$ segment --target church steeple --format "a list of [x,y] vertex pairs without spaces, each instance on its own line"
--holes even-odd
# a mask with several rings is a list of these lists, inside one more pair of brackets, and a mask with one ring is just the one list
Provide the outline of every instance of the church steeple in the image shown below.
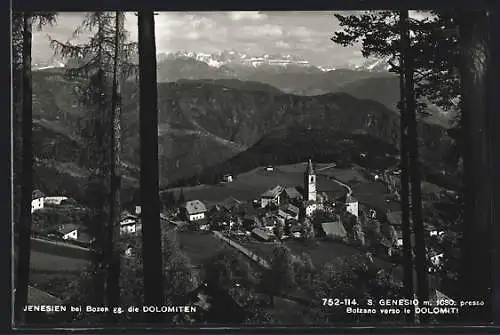
[[309,175],[315,175],[315,173],[313,165],[311,159],[309,159],[306,172]]
[[309,159],[306,170],[304,176],[304,181],[305,197],[307,201],[316,201],[316,194],[317,196],[316,187],[316,175],[311,159]]

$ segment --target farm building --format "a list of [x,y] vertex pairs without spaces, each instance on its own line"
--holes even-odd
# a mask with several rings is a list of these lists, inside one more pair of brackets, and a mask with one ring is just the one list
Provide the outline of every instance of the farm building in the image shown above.
[[189,201],[184,205],[184,209],[187,220],[193,222],[191,221],[196,221],[204,219],[207,211],[207,209],[204,203],[203,203],[199,200],[191,200],[193,201]]
[[346,200],[346,211],[355,216],[356,218],[359,217],[359,203],[354,197],[350,196],[348,196]]
[[322,223],[321,226],[326,236],[343,239],[347,237],[347,233],[341,221],[336,221],[338,222],[330,222]]
[[224,210],[228,212],[230,212],[239,207],[242,203],[242,202],[231,196],[225,199],[217,204],[218,209]]
[[424,223],[424,228],[429,235],[429,236],[434,237],[443,238],[445,233],[444,230],[436,228],[436,227],[428,223]]
[[274,239],[273,236],[264,230],[258,228],[254,228],[251,232],[254,237],[262,241],[270,241]]
[[298,220],[299,218],[300,209],[297,207],[291,204],[281,205],[278,211],[278,215],[284,218],[285,220],[290,219]]
[[139,217],[133,214],[132,214],[125,212],[121,214],[120,221],[120,234],[124,235],[131,234],[136,234],[137,231],[140,230]]
[[68,224],[61,225],[57,231],[61,236],[63,240],[70,240],[84,242],[90,242],[90,239],[88,235],[82,232],[82,227],[78,225],[72,223],[68,223]]
[[44,194],[39,190],[34,190],[32,193],[31,211],[32,213],[37,210],[44,208]]
[[52,197],[44,197],[44,204],[47,205],[61,205],[62,201],[68,200],[68,197],[62,196],[54,196]]
[[261,196],[261,207],[264,208],[271,204],[278,205],[279,207],[280,203],[281,194],[285,189],[282,185],[278,185],[264,192]]
[[303,197],[301,193],[294,187],[286,187],[284,191],[288,199],[293,200],[302,200]]

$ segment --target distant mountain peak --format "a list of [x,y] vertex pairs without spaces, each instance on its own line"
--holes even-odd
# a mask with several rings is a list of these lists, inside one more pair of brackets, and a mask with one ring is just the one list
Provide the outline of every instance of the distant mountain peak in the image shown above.
[[352,63],[349,68],[353,70],[361,71],[378,72],[388,72],[391,68],[389,63],[390,57],[383,57],[381,58],[366,58],[361,61],[363,62]]
[[233,50],[226,50],[219,52],[209,54],[207,53],[181,50],[180,51],[159,55],[159,60],[177,58],[190,58],[207,64],[212,67],[217,68],[224,66],[230,67],[235,66],[245,66],[254,68],[264,66],[281,67],[283,68],[292,67],[315,68],[321,71],[325,71],[321,67],[313,65],[309,61],[290,54],[273,54],[251,55]]

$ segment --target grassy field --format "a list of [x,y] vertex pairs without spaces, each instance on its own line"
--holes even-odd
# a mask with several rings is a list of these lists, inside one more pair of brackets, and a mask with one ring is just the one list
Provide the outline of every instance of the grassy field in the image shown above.
[[225,243],[215,237],[211,233],[189,232],[178,232],[176,233],[180,248],[190,260],[193,265],[201,265],[205,261],[226,247]]
[[77,258],[46,253],[37,251],[32,251],[31,254],[31,266],[30,266],[32,270],[50,271],[57,272],[71,272],[78,271],[83,268],[89,263],[88,259]]
[[[268,189],[277,185],[294,186],[303,186],[303,175],[306,168],[305,163],[277,166],[274,171],[266,171],[264,167],[260,167],[234,177],[234,182],[228,183],[223,183],[216,185],[202,185],[194,187],[182,188],[186,199],[198,199],[210,206],[231,196],[243,201],[250,201],[256,198],[262,193]],[[318,176],[318,191],[324,191],[345,192],[343,187],[323,176]],[[320,166],[327,166],[331,164],[323,164]],[[179,188],[172,191],[178,192]]]
[[336,178],[342,182],[349,184],[349,182],[355,179],[359,181],[365,181],[364,175],[360,173],[357,167],[347,169],[331,168],[330,168],[317,172],[322,175],[335,177]]
[[334,258],[341,257],[350,256],[354,255],[359,254],[358,250],[342,243],[338,243],[329,241],[318,241],[318,244],[316,245],[309,243],[304,243],[300,241],[293,240],[289,240],[284,243],[294,254],[299,255],[303,253],[306,253],[310,255],[312,259],[314,264],[319,267],[324,265],[326,263],[331,262]]
[[250,250],[260,257],[265,258],[263,259],[269,260],[272,258],[273,252],[274,247],[276,244],[272,242],[263,242],[257,241],[252,238],[247,238],[245,239],[239,240],[238,243],[249,250]]
[[391,202],[386,202],[386,198],[389,194],[387,192],[386,188],[383,184],[379,182],[375,182],[365,181],[366,182],[357,183],[352,185],[353,195],[359,202],[368,206],[375,209],[383,211],[390,209],[391,210],[399,210],[400,206],[397,202],[389,201]]

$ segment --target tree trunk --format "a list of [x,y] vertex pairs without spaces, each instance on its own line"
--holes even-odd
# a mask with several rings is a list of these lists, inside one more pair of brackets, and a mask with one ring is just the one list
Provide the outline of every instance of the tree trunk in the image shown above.
[[[493,291],[494,295],[491,300],[493,321],[497,323],[500,322],[500,268],[496,265],[499,261],[498,254],[498,236],[500,236],[500,223],[492,221],[493,226],[490,235],[491,242],[492,267],[492,281],[494,286]],[[498,112],[500,105],[500,97],[495,89],[498,85],[498,78],[500,78],[500,72],[498,65],[488,70],[488,108],[491,119],[490,126],[497,129],[500,121]],[[497,3],[497,7],[489,12],[489,27],[490,41],[498,41],[500,38],[500,9]],[[494,185],[492,197],[493,201],[492,209],[498,208],[500,199],[500,194],[498,194],[500,182],[498,173],[493,173],[492,185]],[[500,64],[500,48],[498,43],[490,43],[490,59],[489,64]],[[499,132],[490,128],[492,135],[492,145],[500,143]],[[492,155],[492,166],[499,166],[500,155]],[[499,217],[496,213],[492,217]]]
[[32,93],[31,70],[32,27],[32,17],[30,13],[24,13],[23,40],[23,75],[22,86],[23,90],[22,99],[23,103],[22,108],[22,117],[23,121],[22,128],[22,161],[22,184],[20,218],[18,230],[19,234],[18,259],[15,299],[15,318],[20,322],[25,322],[26,316],[23,310],[27,302],[30,266],[31,242],[31,216],[32,186],[32,163],[33,159],[32,142]]
[[[400,163],[401,175],[401,192],[400,196],[401,200],[402,216],[403,248],[404,285],[406,299],[414,299],[413,272],[413,260],[411,240],[410,217],[409,194],[409,179],[408,140],[408,115],[405,100],[406,89],[405,88],[405,75],[404,71],[405,65],[403,53],[400,53],[400,101],[399,105],[400,109],[400,155],[401,159]],[[404,13],[400,13],[400,23],[402,27],[401,31],[402,35],[405,31]],[[415,322],[414,316],[411,312],[407,317],[407,322]],[[404,36],[401,36],[401,41],[404,41]]]
[[[154,13],[148,10],[140,10],[138,14],[139,75],[140,97],[140,152],[141,160],[140,164],[141,212],[143,248],[144,278],[144,299],[146,305],[160,305],[163,301],[162,245],[161,238],[159,190],[158,134],[157,77]],[[153,320],[157,314],[153,313]]]
[[[493,204],[492,184],[494,174],[491,168],[492,138],[492,133],[497,132],[492,121],[493,114],[498,111],[489,111],[486,100],[488,91],[487,82],[487,75],[489,58],[488,23],[488,17],[485,11],[459,12],[459,25],[461,49],[462,114],[461,124],[465,137],[463,161],[465,178],[464,183],[464,202],[465,200],[462,246],[462,278],[464,299],[481,300],[489,306],[491,291],[491,251],[492,245],[490,240]],[[478,309],[474,316],[468,315],[475,321],[491,319],[490,308]]]
[[[92,141],[92,149],[89,159],[92,166],[92,177],[94,185],[93,194],[93,221],[96,252],[96,256],[93,262],[94,269],[93,282],[95,289],[92,295],[92,303],[96,304],[103,305],[107,302],[107,274],[111,257],[109,250],[108,238],[106,228],[109,221],[109,199],[110,187],[108,179],[109,175],[110,161],[109,156],[111,143],[108,138],[110,126],[109,122],[110,118],[106,93],[106,77],[104,54],[104,45],[103,41],[106,28],[100,16],[97,23],[97,30],[96,34],[101,39],[97,45],[96,59],[99,65],[96,73],[91,77],[92,101],[92,105],[90,109],[93,113],[91,117],[91,125],[94,131],[94,141]],[[103,16],[107,14],[99,12],[96,14]]]
[[[428,301],[429,295],[428,279],[427,258],[425,244],[425,236],[422,218],[421,189],[420,164],[418,148],[418,139],[416,113],[416,106],[414,88],[414,57],[409,34],[408,15],[408,11],[401,11],[402,29],[402,45],[404,61],[405,83],[405,105],[408,122],[408,132],[407,145],[409,157],[410,179],[410,183],[412,219],[415,238],[416,269],[417,275],[417,296],[420,301]],[[419,317],[422,322],[426,321],[426,317]]]
[[22,13],[12,13],[12,66],[13,98],[13,126],[14,148],[13,182],[14,204],[14,226],[15,244],[18,245],[18,232],[17,228],[20,223],[22,201],[21,197],[22,191],[22,144],[23,140],[22,131],[22,113],[22,93],[23,59],[22,55],[24,22],[24,18]]
[[[110,201],[109,199],[110,209],[107,233],[108,240],[107,244],[109,259],[107,275],[107,286],[106,290],[108,306],[112,307],[120,305],[120,288],[119,284],[120,272],[120,250],[119,246],[120,234],[120,210],[121,206],[120,199],[121,177],[120,157],[121,147],[121,127],[120,123],[121,113],[121,98],[120,83],[121,79],[120,72],[121,68],[120,64],[122,40],[124,20],[124,12],[115,12],[115,35],[113,65],[113,76],[111,104],[111,121],[110,174]],[[116,321],[116,314],[110,309],[110,319]]]

